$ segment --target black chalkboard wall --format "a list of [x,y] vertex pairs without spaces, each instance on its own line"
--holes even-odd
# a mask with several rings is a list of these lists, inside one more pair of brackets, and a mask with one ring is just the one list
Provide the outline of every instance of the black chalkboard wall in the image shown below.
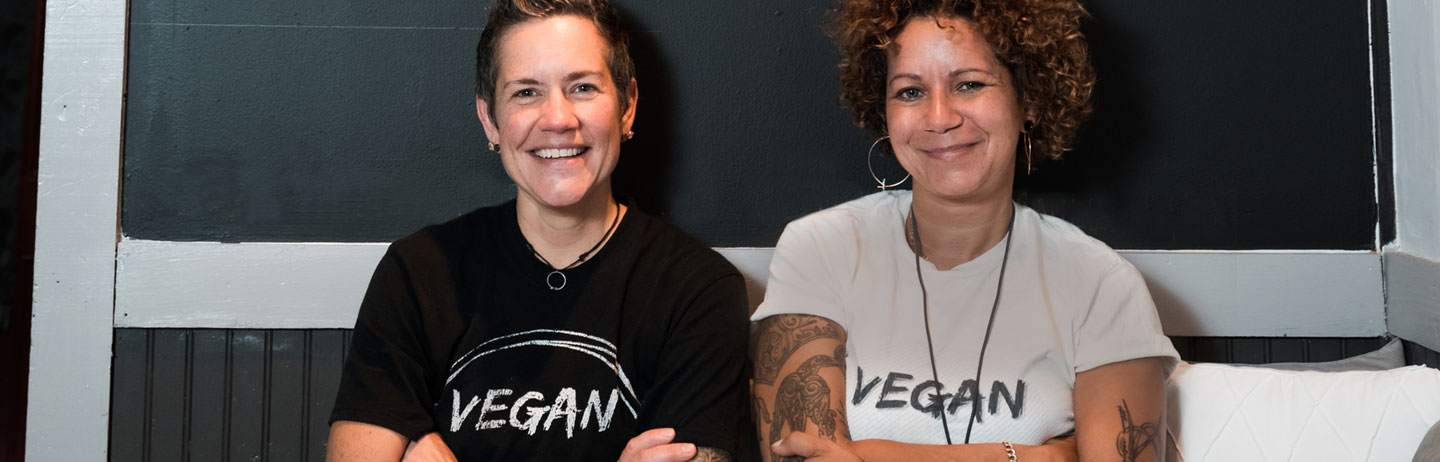
[[[123,231],[129,238],[188,241],[385,241],[515,194],[495,155],[487,152],[473,105],[473,47],[483,21],[485,1],[392,2],[369,0],[132,0],[124,168]],[[1334,0],[1293,2],[1241,0],[1143,2],[1093,0],[1088,31],[1100,76],[1096,114],[1068,159],[1020,180],[1019,200],[1069,220],[1119,249],[1375,249],[1377,222],[1375,148],[1367,2]],[[635,139],[625,144],[616,187],[648,211],[668,218],[712,246],[772,246],[787,220],[873,191],[863,160],[872,136],[855,129],[837,102],[836,52],[820,28],[831,0],[616,0],[633,28],[640,93]]]

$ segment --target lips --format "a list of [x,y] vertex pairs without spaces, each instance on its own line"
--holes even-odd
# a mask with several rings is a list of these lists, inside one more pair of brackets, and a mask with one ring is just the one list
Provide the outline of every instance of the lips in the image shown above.
[[960,155],[979,145],[979,141],[970,143],[962,143],[940,147],[932,148],[920,148],[919,150],[931,156],[945,157],[955,155]]
[[539,149],[532,151],[532,154],[538,157],[546,159],[555,159],[573,157],[582,154],[589,148],[579,147],[574,148],[555,148]]

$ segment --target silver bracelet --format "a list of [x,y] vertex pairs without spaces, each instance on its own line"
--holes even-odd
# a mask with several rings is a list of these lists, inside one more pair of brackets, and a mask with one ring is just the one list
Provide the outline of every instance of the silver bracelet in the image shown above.
[[1017,456],[1013,446],[1011,442],[1006,441],[1002,441],[1001,445],[1002,444],[1006,453],[1009,462],[1018,462]]

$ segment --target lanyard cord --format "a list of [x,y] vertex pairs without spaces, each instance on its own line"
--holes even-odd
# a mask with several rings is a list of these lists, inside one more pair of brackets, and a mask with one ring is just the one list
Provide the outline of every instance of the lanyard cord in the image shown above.
[[[938,367],[936,363],[928,313],[928,296],[921,271],[920,258],[923,249],[912,203],[910,214],[911,235],[915,245],[915,261],[916,273],[922,294],[922,305],[928,353],[933,377],[937,390],[936,396],[944,396],[939,392],[941,384],[938,377]],[[993,328],[1010,251],[1015,221],[1015,209],[1012,202],[1012,214],[1005,237],[1006,242],[995,295],[988,319],[975,374],[976,393],[980,393],[980,378],[986,351]],[[937,404],[937,412],[942,424],[947,444],[954,444],[952,440],[942,398]],[[977,419],[980,407],[978,399],[971,407],[971,413],[965,435],[964,444],[969,444],[973,425]]]

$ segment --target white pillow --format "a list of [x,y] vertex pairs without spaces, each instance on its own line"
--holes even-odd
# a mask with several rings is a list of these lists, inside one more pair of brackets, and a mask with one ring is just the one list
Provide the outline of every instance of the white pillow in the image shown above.
[[1278,370],[1202,363],[1192,364],[1180,363],[1168,384],[1168,428],[1172,460],[1191,462],[1270,461],[1405,461],[1411,458],[1427,430],[1440,419],[1440,370],[1416,366],[1380,371],[1319,372]]

